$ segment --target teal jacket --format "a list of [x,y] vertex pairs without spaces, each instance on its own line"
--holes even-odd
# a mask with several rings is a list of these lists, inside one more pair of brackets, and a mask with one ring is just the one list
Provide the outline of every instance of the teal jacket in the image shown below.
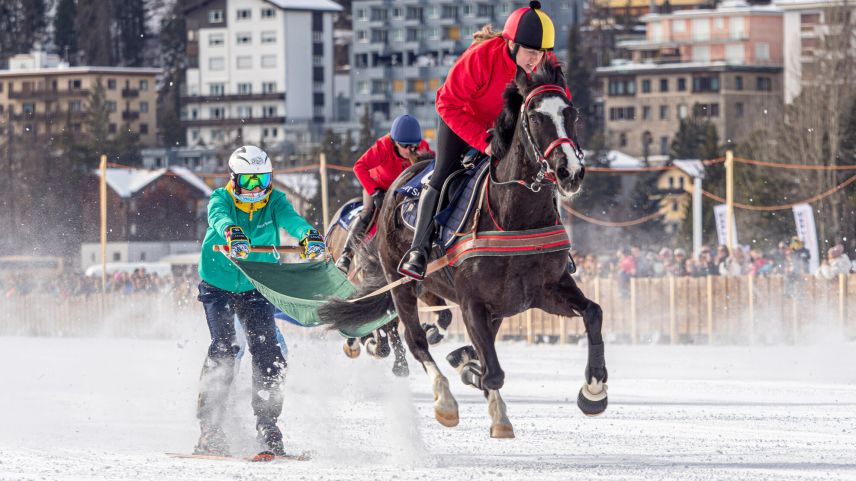
[[[284,193],[277,190],[272,190],[266,205],[250,214],[238,208],[232,195],[224,188],[218,188],[212,193],[208,206],[208,226],[203,243],[199,267],[199,273],[202,280],[218,288],[235,293],[250,291],[255,288],[241,271],[221,253],[213,251],[213,246],[226,244],[225,231],[228,226],[235,225],[241,227],[252,245],[280,245],[280,229],[285,229],[289,234],[297,239],[302,239],[313,227],[296,212]],[[265,262],[277,262],[272,253],[251,253],[247,260]]]

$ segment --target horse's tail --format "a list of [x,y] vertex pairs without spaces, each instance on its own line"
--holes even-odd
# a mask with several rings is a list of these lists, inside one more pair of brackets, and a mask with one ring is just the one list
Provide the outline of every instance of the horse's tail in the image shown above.
[[[395,309],[390,291],[355,302],[337,298],[331,299],[317,309],[318,314],[323,323],[328,324],[329,329],[352,331],[384,316],[390,311]],[[360,268],[363,280],[355,292],[348,299],[357,299],[385,286],[386,282],[378,256],[368,248],[358,247],[356,265]]]

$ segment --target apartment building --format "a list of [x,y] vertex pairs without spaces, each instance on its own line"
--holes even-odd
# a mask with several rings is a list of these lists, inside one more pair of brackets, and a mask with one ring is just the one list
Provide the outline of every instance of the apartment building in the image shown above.
[[85,118],[91,97],[99,82],[104,90],[105,100],[109,115],[108,128],[111,136],[124,129],[139,134],[140,144],[146,146],[155,144],[157,131],[156,114],[157,96],[155,81],[160,69],[113,67],[70,67],[61,63],[56,55],[36,52],[14,56],[9,60],[9,70],[0,70],[0,124],[7,125],[11,133],[27,132],[38,137],[54,135],[69,127],[74,132],[83,132],[86,128]]
[[331,0],[210,0],[189,2],[185,10],[188,40],[188,68],[186,72],[186,89],[182,96],[182,118],[187,130],[187,145],[214,147],[240,140],[244,142],[275,146],[285,141],[304,144],[318,138],[322,125],[333,117],[333,46],[333,16],[343,8]]
[[[500,1],[454,2],[447,0],[354,0],[352,4],[354,36],[351,67],[353,92],[351,112],[353,116],[361,116],[367,107],[370,111],[377,131],[385,131],[395,116],[405,113],[415,116],[423,126],[423,135],[430,141],[434,140],[437,121],[435,106],[435,95],[455,60],[472,43],[472,35],[486,24],[492,24],[496,30],[501,30],[507,17],[514,9],[526,6],[527,2]],[[557,55],[564,59],[568,33],[575,12],[582,12],[581,2],[577,0],[561,0],[543,3],[545,12],[549,14],[555,25]]]
[[642,19],[646,25],[646,40],[627,42],[623,46],[632,52],[632,60],[597,69],[597,75],[602,84],[604,122],[607,141],[611,147],[642,158],[667,155],[672,138],[682,119],[693,113],[693,108],[698,105],[698,114],[708,118],[715,126],[722,142],[739,142],[782,113],[783,89],[782,10],[768,6],[750,6],[740,2],[725,2],[717,9],[687,10],[666,14],[645,15]]

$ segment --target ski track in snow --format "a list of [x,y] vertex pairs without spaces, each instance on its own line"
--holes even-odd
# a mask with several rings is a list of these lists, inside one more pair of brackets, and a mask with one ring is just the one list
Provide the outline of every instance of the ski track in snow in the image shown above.
[[[198,433],[195,405],[198,374],[207,345],[206,332],[200,329],[184,340],[156,340],[0,337],[0,480],[457,480],[737,480],[856,480],[856,345],[845,343],[805,346],[607,346],[610,405],[604,416],[585,418],[575,405],[586,358],[585,347],[502,343],[498,347],[507,380],[502,392],[517,439],[490,440],[487,405],[480,393],[463,385],[442,358],[457,345],[447,342],[432,349],[460,404],[460,426],[446,429],[434,420],[429,379],[410,356],[410,380],[396,379],[390,372],[391,360],[346,359],[337,335],[327,339],[291,338],[284,413],[280,420],[289,450],[313,452],[311,461],[267,464],[168,458],[166,452],[191,452]],[[227,428],[235,451],[254,452],[254,425],[249,404],[249,362],[244,359],[233,396],[232,423]]]

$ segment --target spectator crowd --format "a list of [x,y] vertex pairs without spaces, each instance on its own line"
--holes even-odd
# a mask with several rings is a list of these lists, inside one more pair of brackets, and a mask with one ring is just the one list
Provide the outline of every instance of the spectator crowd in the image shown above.
[[[0,278],[0,292],[6,298],[31,294],[50,294],[60,298],[70,298],[101,293],[102,281],[100,276],[87,276],[81,273],[66,273],[53,277],[27,274],[28,273],[1,273]],[[107,276],[106,291],[113,294],[128,295],[139,293],[183,293],[192,294],[199,282],[198,274],[194,268],[179,273],[161,276],[154,272],[147,272],[142,268],[137,268],[131,272],[117,271]]]

